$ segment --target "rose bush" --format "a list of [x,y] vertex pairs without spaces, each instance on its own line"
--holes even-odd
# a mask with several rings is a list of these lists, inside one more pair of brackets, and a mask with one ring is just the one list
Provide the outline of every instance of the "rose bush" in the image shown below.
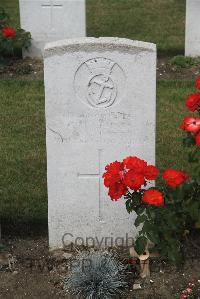
[[199,157],[200,135],[200,76],[196,79],[195,84],[195,86],[198,90],[198,92],[194,94],[189,95],[186,100],[185,105],[191,113],[192,112],[196,114],[197,115],[192,116],[188,116],[184,119],[182,125],[179,127],[183,130],[187,132],[186,136],[183,140],[184,145],[189,148],[190,148],[190,152],[188,158],[190,163],[197,163],[196,169],[197,179],[200,175],[200,169],[198,164],[199,162]]
[[11,27],[6,27],[2,29],[2,33],[4,37],[9,38],[14,38],[16,35],[16,31]]
[[9,17],[6,13],[4,9],[0,8],[0,57],[2,60],[9,57],[18,56],[22,49],[23,48],[27,49],[30,45],[31,41],[31,37],[30,33],[25,31],[22,29],[17,29],[10,27],[9,23],[10,21]]
[[[197,178],[191,178],[186,172],[172,168],[166,169],[161,175],[158,168],[153,165],[149,165],[146,161],[134,156],[130,156],[121,161],[116,161],[106,166],[103,176],[105,186],[109,189],[108,194],[113,201],[118,201],[124,196],[127,213],[136,212],[135,226],[140,228],[135,243],[135,248],[138,254],[142,254],[145,250],[148,243],[154,243],[154,249],[163,257],[174,263],[180,263],[183,259],[183,249],[186,236],[195,228],[200,228],[200,195],[199,164],[196,169]],[[188,116],[182,122],[181,129],[187,132],[187,136],[184,140],[184,145],[192,147],[192,152],[189,153],[189,161],[193,163],[198,163],[200,140],[200,117]],[[189,110],[200,114],[200,96],[198,92],[197,94],[189,96],[186,100],[186,106]],[[162,178],[163,184],[152,188],[152,186],[160,174]],[[200,77],[196,81],[195,86],[200,89]]]
[[185,223],[186,219],[180,218],[179,216],[183,211],[183,207],[180,203],[183,195],[183,184],[189,180],[189,176],[184,172],[173,169],[169,169],[165,170],[162,176],[164,181],[164,187],[151,187],[147,189],[148,185],[153,182],[154,183],[159,174],[158,168],[154,165],[150,165],[145,161],[137,157],[133,156],[125,158],[122,162],[116,161],[106,166],[103,176],[105,186],[109,189],[108,194],[113,201],[118,201],[124,196],[128,213],[135,211],[137,215],[135,222],[135,226],[143,225],[136,240],[135,247],[138,253],[140,254],[144,251],[148,241],[153,242],[156,249],[164,256],[175,262],[176,260],[180,260],[181,250],[180,251],[181,244],[179,241],[178,235],[183,236],[186,228]]

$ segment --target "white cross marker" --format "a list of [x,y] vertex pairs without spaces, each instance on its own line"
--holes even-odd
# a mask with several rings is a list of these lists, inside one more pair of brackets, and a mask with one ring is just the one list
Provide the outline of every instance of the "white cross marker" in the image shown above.
[[54,27],[53,17],[54,13],[54,9],[57,9],[55,8],[59,9],[63,7],[63,5],[61,4],[53,4],[53,0],[48,0],[51,2],[48,4],[42,4],[42,8],[48,9],[46,8],[50,9],[50,21],[51,19],[50,24],[50,28],[53,29]]
[[84,179],[98,179],[98,186],[99,202],[99,221],[103,221],[103,211],[102,213],[103,207],[103,203],[101,193],[101,182],[102,178],[101,171],[101,151],[103,150],[99,149],[98,150],[98,159],[99,157],[98,166],[99,170],[98,173],[88,174],[82,174],[78,173],[78,177]]

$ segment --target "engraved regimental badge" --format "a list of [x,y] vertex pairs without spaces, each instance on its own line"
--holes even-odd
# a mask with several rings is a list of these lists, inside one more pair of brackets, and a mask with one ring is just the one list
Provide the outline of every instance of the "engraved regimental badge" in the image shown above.
[[103,108],[111,106],[115,102],[121,98],[124,91],[125,83],[125,76],[124,72],[120,66],[115,62],[109,59],[103,58],[95,58],[87,61],[80,65],[75,75],[74,82],[74,86],[76,94],[81,101],[93,107],[98,108]]

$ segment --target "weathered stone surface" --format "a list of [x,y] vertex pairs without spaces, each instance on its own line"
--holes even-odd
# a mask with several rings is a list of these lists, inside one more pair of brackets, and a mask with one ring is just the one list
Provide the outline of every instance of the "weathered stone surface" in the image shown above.
[[200,56],[200,17],[199,19],[200,11],[200,1],[198,0],[187,0],[186,3],[186,27],[185,46],[185,55],[193,57]]
[[29,51],[24,51],[24,56],[35,57],[42,57],[44,47],[47,42],[57,41],[57,40],[76,37],[84,37],[86,34],[85,7],[85,0],[19,0],[20,7],[20,11],[21,27],[27,31],[30,31],[32,36],[32,45]]
[[[156,48],[154,44],[115,38],[84,38],[78,39],[66,40],[48,44],[45,49],[45,81],[46,103],[46,126],[48,174],[49,226],[49,242],[51,248],[58,248],[63,246],[62,240],[63,236],[65,246],[72,241],[79,245],[99,245],[103,247],[112,245],[126,245],[127,236],[133,237],[136,231],[133,225],[134,214],[128,216],[123,199],[118,202],[113,202],[108,198],[107,190],[103,185],[102,175],[105,165],[116,160],[120,160],[129,155],[136,155],[152,163],[155,163],[155,134],[156,88]],[[87,240],[88,236],[94,239]],[[121,239],[116,238],[124,238],[123,244]]]

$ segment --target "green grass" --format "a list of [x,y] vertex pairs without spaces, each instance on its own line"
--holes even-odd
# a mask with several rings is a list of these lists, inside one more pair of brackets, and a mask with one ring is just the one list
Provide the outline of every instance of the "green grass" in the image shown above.
[[9,15],[11,20],[11,24],[18,27],[20,23],[19,16],[19,0],[0,0],[0,7],[4,8]]
[[[23,222],[34,222],[47,221],[47,201],[46,168],[45,131],[44,112],[44,91],[43,82],[21,81],[8,80],[0,82],[0,159],[1,163],[0,174],[0,219],[4,218],[8,221]],[[187,115],[187,111],[184,107],[184,98],[193,90],[193,82],[164,81],[158,83],[157,100],[157,164],[162,170],[168,166],[186,170],[193,174],[192,166],[187,163],[187,157],[185,149],[182,146],[182,139],[183,133],[178,128],[184,116]]]
[[174,56],[170,61],[170,64],[174,67],[179,70],[182,69],[186,68],[190,68],[194,66],[198,66],[200,63],[200,59],[198,57],[196,58],[180,55],[176,55],[178,56]]
[[44,106],[44,94],[43,83],[38,82],[4,81],[0,83],[0,159],[1,163],[0,178],[0,202],[0,218],[16,220],[20,222],[25,221],[39,221],[47,217],[46,165],[45,150]]
[[157,159],[157,165],[163,170],[168,167],[171,167],[187,171],[192,176],[194,173],[194,165],[189,164],[187,160],[188,153],[188,149],[184,148],[182,143],[185,133],[179,127],[182,122],[183,118],[187,116],[189,113],[185,106],[185,100],[187,96],[194,91],[194,82],[188,81],[159,81],[157,91],[157,138],[156,143],[157,147],[157,151],[156,155]]
[[[87,0],[87,36],[115,36],[157,43],[159,54],[172,55],[176,55],[184,52],[185,10],[185,0]],[[0,6],[3,6],[11,15],[13,25],[19,24],[18,4],[18,0],[0,0]]]

